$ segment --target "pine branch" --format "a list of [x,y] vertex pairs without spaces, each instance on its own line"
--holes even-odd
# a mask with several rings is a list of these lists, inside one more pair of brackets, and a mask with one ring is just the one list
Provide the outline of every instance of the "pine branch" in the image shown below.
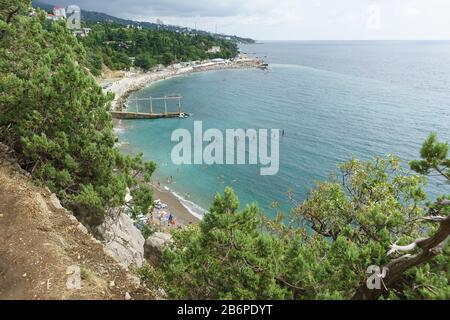
[[[418,248],[422,250],[421,252],[415,255],[408,254],[395,259],[386,265],[385,267],[388,271],[386,276],[384,279],[384,283],[387,289],[371,290],[367,287],[366,283],[362,284],[357,290],[353,297],[354,300],[376,300],[386,293],[388,289],[394,287],[396,283],[400,280],[406,271],[412,268],[419,266],[428,262],[441,253],[450,239],[450,216],[447,217],[434,216],[423,219],[431,222],[440,223],[440,227],[434,236],[424,239],[419,239],[407,246],[398,246],[394,244],[388,254],[390,255],[399,252],[410,252]],[[450,206],[450,201],[444,201],[438,204],[444,206]]]

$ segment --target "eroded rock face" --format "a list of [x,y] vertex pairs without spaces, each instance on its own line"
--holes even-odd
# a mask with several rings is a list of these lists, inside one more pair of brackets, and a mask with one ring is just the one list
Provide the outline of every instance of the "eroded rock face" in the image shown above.
[[[105,248],[104,244],[94,239],[80,223],[72,213],[61,207],[58,199],[46,188],[38,187],[14,165],[5,163],[0,168],[0,300],[124,300],[127,292],[131,300],[144,300],[155,299],[155,293],[140,286],[140,281],[135,275],[125,271],[123,266],[117,263],[117,253]],[[132,222],[124,223],[123,218],[116,222],[125,233],[134,234],[127,241],[134,243],[133,237],[140,238],[140,258],[142,262],[144,241],[132,227]],[[135,261],[131,253],[129,259]],[[3,158],[0,153],[0,163]],[[130,228],[123,228],[124,224]]]
[[115,218],[108,217],[103,224],[97,227],[97,232],[103,240],[108,251],[117,262],[126,268],[128,268],[133,265],[139,268],[142,266],[144,259],[144,248],[145,240],[139,230],[135,227],[131,218],[125,214],[121,213],[113,216]]
[[162,233],[158,232],[149,237],[145,243],[145,257],[149,262],[155,266],[159,266],[161,263],[162,254],[166,246],[167,246],[173,243],[172,237],[170,234]]

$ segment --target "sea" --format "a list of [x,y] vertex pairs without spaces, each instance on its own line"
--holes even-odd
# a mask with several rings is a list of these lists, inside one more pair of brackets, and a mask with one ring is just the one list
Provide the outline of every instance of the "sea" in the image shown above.
[[[397,155],[408,173],[408,162],[419,158],[421,144],[431,132],[436,132],[441,140],[450,140],[450,42],[354,41],[301,41],[297,42],[265,42],[240,46],[241,51],[255,57],[262,57],[270,66],[266,71],[257,69],[225,70],[191,74],[155,83],[131,95],[129,99],[182,95],[182,109],[193,115],[188,119],[135,120],[123,121],[123,127],[118,132],[120,144],[125,152],[133,154],[143,153],[145,159],[155,161],[158,167],[153,179],[172,191],[194,215],[202,216],[212,204],[215,194],[223,192],[226,187],[232,187],[238,196],[242,207],[248,204],[257,204],[268,216],[273,217],[277,210],[289,211],[295,203],[306,199],[311,188],[337,171],[337,165],[355,157],[365,161],[378,156]],[[178,129],[188,129],[193,135],[194,121],[202,121],[204,130],[215,128],[223,132],[227,129],[278,129],[285,133],[280,139],[280,166],[278,174],[271,176],[261,176],[261,165],[174,165],[170,155],[177,142],[171,142],[172,133]],[[450,191],[450,186],[436,179],[430,179],[427,190],[432,198]],[[140,108],[148,108],[148,101],[136,102]],[[154,110],[163,108],[162,102],[154,105]],[[177,107],[170,102],[168,108]]]

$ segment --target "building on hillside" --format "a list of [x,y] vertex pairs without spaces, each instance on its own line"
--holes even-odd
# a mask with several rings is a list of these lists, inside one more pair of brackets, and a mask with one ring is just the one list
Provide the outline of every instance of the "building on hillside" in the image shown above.
[[53,21],[58,21],[64,19],[66,19],[66,9],[63,7],[54,7],[53,9],[53,13],[48,13],[47,15],[47,19]]
[[58,17],[53,14],[47,14],[47,19],[53,21],[57,21],[61,18]]
[[91,28],[82,28],[81,30],[77,30],[73,31],[73,34],[78,37],[83,37],[81,38],[87,37],[92,30]]
[[54,16],[61,18],[59,19],[66,18],[66,9],[63,7],[58,6],[53,8],[53,12]]
[[140,25],[136,25],[132,24],[130,25],[131,24],[127,25],[127,29],[136,29],[141,30],[144,28]]
[[214,46],[207,51],[209,53],[220,53],[221,51],[221,47],[219,46]]
[[73,32],[73,36],[74,35],[78,37],[85,37],[84,32],[81,30],[74,30]]

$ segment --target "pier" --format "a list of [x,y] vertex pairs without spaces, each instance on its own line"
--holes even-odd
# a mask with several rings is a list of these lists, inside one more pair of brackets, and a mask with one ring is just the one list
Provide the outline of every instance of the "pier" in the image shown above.
[[[159,98],[152,97],[146,98],[137,98],[128,100],[127,104],[122,104],[121,111],[111,111],[112,117],[116,119],[149,119],[172,118],[185,118],[190,115],[182,111],[181,102],[182,96],[166,96]],[[171,110],[170,103],[175,101],[175,110]]]

